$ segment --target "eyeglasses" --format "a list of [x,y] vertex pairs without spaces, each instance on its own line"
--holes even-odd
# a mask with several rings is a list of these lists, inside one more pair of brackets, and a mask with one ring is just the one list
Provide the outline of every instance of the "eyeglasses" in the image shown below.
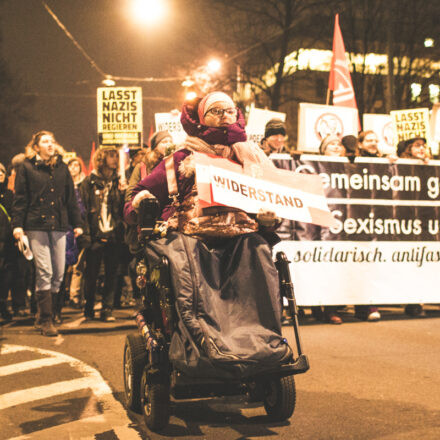
[[423,142],[416,142],[418,141],[414,142],[411,146],[411,148],[425,148],[427,147],[425,143]]
[[225,114],[229,116],[236,116],[237,114],[237,109],[235,108],[230,108],[224,109],[216,107],[213,108],[208,110],[205,114],[211,113],[212,115],[217,116],[223,117],[224,113]]

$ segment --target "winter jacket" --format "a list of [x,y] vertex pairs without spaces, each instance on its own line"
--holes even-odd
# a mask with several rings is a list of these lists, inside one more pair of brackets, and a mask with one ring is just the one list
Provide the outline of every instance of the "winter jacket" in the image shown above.
[[74,228],[82,227],[82,222],[75,195],[73,181],[67,166],[59,155],[53,166],[48,165],[36,157],[28,158],[18,167],[15,183],[15,195],[12,210],[12,229],[20,227],[26,230],[55,231],[67,231],[70,226]]
[[123,195],[119,188],[119,180],[116,173],[108,180],[101,175],[94,172],[91,175],[87,176],[80,185],[80,189],[81,199],[86,210],[83,246],[103,241],[112,242],[121,242],[123,235],[122,211],[123,207]]

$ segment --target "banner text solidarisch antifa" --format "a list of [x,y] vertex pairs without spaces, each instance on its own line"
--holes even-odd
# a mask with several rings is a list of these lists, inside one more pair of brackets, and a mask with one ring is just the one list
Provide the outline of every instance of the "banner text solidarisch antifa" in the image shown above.
[[[355,246],[353,251],[337,250],[333,247],[324,251],[322,246],[317,246],[311,251],[296,251],[293,258],[293,262],[297,263],[301,262],[310,263],[310,262],[317,263],[374,263],[378,262],[383,263],[387,261],[382,252],[378,247],[368,251],[360,250]],[[393,251],[391,257],[391,262],[396,263],[416,263],[419,268],[425,263],[436,263],[440,262],[440,251],[428,251],[426,246],[419,247],[419,246],[408,251]]]
[[295,208],[302,208],[304,205],[301,199],[285,195],[280,195],[272,192],[254,188],[250,186],[238,183],[233,180],[215,175],[212,176],[217,185],[234,192],[239,192],[245,197],[262,202],[266,202],[268,201],[277,205],[288,206]]

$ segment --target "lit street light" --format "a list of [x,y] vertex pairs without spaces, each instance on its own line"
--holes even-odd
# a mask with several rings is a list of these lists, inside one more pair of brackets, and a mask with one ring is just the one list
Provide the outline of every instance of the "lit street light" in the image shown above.
[[165,15],[166,9],[164,0],[132,0],[132,4],[131,11],[134,18],[139,22],[143,24],[147,24],[151,25],[161,20]]

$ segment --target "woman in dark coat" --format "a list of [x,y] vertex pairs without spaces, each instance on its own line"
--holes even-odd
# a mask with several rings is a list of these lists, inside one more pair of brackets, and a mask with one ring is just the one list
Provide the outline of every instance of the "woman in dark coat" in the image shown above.
[[73,183],[70,173],[59,152],[60,148],[56,142],[53,133],[46,131],[41,131],[34,134],[26,149],[26,158],[18,169],[15,182],[15,194],[12,211],[12,223],[14,239],[21,240],[26,233],[34,257],[36,269],[36,296],[39,320],[42,334],[48,336],[56,336],[57,332],[52,321],[52,294],[58,294],[64,276],[66,244],[66,233],[71,225],[74,229],[75,236],[82,235],[82,222],[75,195]]

